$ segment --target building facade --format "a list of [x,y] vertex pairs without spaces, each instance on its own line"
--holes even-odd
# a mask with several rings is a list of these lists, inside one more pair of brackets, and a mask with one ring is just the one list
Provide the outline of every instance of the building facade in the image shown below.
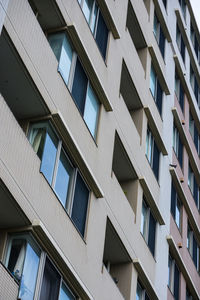
[[189,0],[0,0],[0,235],[0,300],[72,300],[76,299],[99,300],[157,300],[185,300],[200,299],[200,98],[200,35]]

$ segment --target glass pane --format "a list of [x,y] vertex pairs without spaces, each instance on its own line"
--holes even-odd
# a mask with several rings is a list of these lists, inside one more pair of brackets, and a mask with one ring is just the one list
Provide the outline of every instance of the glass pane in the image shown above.
[[154,97],[155,97],[156,89],[156,76],[154,68],[151,66],[150,81],[150,89],[153,96]]
[[58,298],[60,284],[60,280],[61,280],[60,276],[51,263],[47,258],[46,260],[43,277],[41,291],[40,296],[40,300],[57,300]]
[[97,124],[99,109],[99,103],[90,85],[88,87],[86,99],[84,114],[84,119],[93,137],[95,137]]
[[77,58],[75,71],[72,89],[72,95],[76,104],[78,107],[81,114],[83,115],[84,111],[85,101],[87,89],[88,81],[88,79],[82,66],[78,58]]
[[69,290],[63,283],[60,291],[60,293],[59,300],[75,300],[75,298]]
[[143,200],[142,207],[141,222],[141,232],[143,235],[146,241],[147,235],[147,224],[148,220],[147,215],[148,212],[146,204],[144,202]]
[[35,288],[36,281],[39,264],[39,256],[35,251],[30,245],[31,244],[27,244],[26,254],[23,271],[21,282],[20,286],[19,297],[21,300],[32,300],[34,296]]
[[70,71],[72,59],[73,52],[70,44],[65,34],[64,36],[63,43],[61,53],[58,67],[58,71],[60,72],[62,77],[66,84],[67,85],[68,83]]
[[178,227],[180,228],[181,222],[180,224],[181,220],[181,205],[178,199],[177,198],[176,209],[175,220]]
[[168,265],[168,285],[171,290],[171,285],[172,281],[171,283],[172,279],[172,260],[171,256],[169,256]]
[[95,38],[100,51],[104,59],[106,58],[107,43],[108,39],[108,29],[101,13],[99,9],[98,23],[97,26],[96,36]]
[[82,9],[86,19],[89,24],[90,21],[90,17],[92,12],[92,8],[94,0],[84,0],[83,7]]
[[94,34],[96,25],[96,21],[97,17],[98,8],[95,2],[94,7],[94,11],[92,15],[90,27],[91,29],[93,34]]
[[143,292],[142,288],[138,282],[137,284],[136,298],[136,300],[142,300],[142,292]]
[[12,242],[10,254],[8,264],[8,268],[10,272],[14,275],[17,280],[20,280],[22,276],[23,266],[25,257],[26,249],[26,240],[24,239],[13,239]]
[[72,215],[71,217],[75,224],[78,229],[82,235],[83,237],[84,235],[86,218],[87,214],[88,201],[89,195],[89,191],[82,178],[79,173],[77,173],[76,184],[74,198],[72,211]]
[[35,128],[33,127],[31,131],[30,138],[30,143],[31,143],[34,150],[37,154],[40,159],[42,159],[42,157],[44,146],[45,141],[46,129],[44,128]]
[[61,153],[59,161],[57,174],[56,176],[55,191],[64,207],[66,206],[66,202],[69,192],[70,183],[72,179],[73,169],[73,168],[70,163],[63,151],[61,151]]
[[64,33],[59,33],[61,34],[55,34],[48,36],[48,40],[51,47],[58,61],[59,61],[60,57],[60,55],[63,43],[64,35]]
[[46,137],[45,144],[43,154],[41,166],[41,171],[44,175],[49,183],[50,185],[52,182],[53,174],[56,157],[58,143],[58,139],[50,128],[49,129],[47,135],[46,133]]

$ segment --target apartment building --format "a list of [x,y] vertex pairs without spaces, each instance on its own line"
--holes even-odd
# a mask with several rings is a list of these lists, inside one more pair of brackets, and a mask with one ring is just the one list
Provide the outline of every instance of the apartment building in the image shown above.
[[0,0],[0,227],[0,300],[157,300],[200,300],[200,88],[200,35],[189,0],[4,0]]

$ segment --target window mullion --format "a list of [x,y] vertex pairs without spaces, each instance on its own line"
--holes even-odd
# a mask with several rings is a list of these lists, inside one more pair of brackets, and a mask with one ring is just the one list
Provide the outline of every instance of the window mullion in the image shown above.
[[59,160],[61,152],[62,146],[62,142],[63,141],[59,140],[58,147],[57,146],[57,151],[55,163],[53,174],[52,182],[51,185],[54,190],[55,187],[56,177],[57,175]]

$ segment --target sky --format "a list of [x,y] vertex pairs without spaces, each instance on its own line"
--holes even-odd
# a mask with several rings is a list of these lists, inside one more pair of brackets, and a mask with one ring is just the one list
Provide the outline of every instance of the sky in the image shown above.
[[200,32],[200,0],[190,0],[192,8],[193,8],[194,13],[199,29]]

